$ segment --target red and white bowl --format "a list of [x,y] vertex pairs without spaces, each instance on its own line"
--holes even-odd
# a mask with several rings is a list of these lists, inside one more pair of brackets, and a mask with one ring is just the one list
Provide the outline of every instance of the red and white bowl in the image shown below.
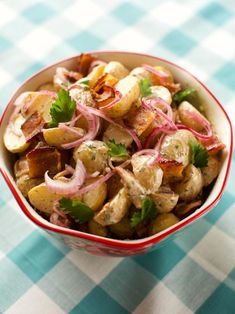
[[70,69],[75,69],[78,56],[76,56],[63,60],[43,69],[24,82],[15,92],[9,101],[1,118],[0,125],[0,170],[20,207],[27,217],[37,225],[70,247],[86,251],[96,255],[119,256],[130,256],[144,253],[158,247],[174,236],[180,231],[194,222],[212,209],[219,201],[224,191],[229,172],[232,154],[232,144],[233,140],[231,123],[227,114],[222,106],[214,96],[200,81],[187,71],[179,66],[169,61],[152,56],[143,54],[126,52],[112,51],[100,51],[91,53],[106,61],[116,60],[121,62],[127,67],[131,69],[142,64],[161,65],[169,69],[173,74],[175,80],[180,82],[184,86],[194,87],[199,93],[204,105],[205,111],[213,125],[219,137],[226,146],[222,158],[222,168],[210,194],[203,205],[192,214],[175,225],[159,233],[149,237],[137,240],[117,240],[98,236],[60,227],[52,224],[39,215],[35,211],[21,193],[16,185],[13,174],[13,156],[5,148],[3,142],[3,135],[10,116],[14,109],[14,100],[23,92],[37,89],[43,83],[50,81],[55,71],[56,67],[61,66]]

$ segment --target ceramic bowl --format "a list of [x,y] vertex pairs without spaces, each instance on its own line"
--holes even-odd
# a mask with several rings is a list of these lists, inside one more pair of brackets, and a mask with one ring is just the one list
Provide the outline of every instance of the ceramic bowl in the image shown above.
[[205,214],[209,212],[218,202],[223,194],[228,176],[230,166],[232,151],[232,127],[228,116],[222,106],[210,91],[195,77],[186,70],[175,64],[166,60],[157,57],[144,54],[114,51],[100,51],[91,53],[103,60],[108,61],[114,60],[122,62],[125,66],[131,69],[141,64],[160,65],[169,69],[172,73],[176,81],[180,82],[184,87],[188,86],[193,87],[198,91],[204,105],[205,111],[213,125],[215,130],[222,141],[226,146],[222,158],[222,165],[220,173],[211,191],[203,205],[192,214],[171,227],[159,233],[149,237],[137,240],[119,240],[101,237],[57,226],[52,224],[40,216],[31,206],[21,193],[17,187],[13,175],[13,156],[5,148],[3,142],[3,134],[10,117],[14,109],[14,100],[23,92],[37,89],[42,83],[50,81],[55,71],[56,67],[60,66],[75,70],[78,56],[75,56],[55,63],[41,70],[24,82],[15,92],[9,101],[1,118],[0,125],[0,168],[1,172],[18,203],[20,208],[31,221],[44,230],[70,247],[89,252],[96,255],[117,256],[128,256],[140,254],[147,252],[160,246],[185,228],[192,224]]

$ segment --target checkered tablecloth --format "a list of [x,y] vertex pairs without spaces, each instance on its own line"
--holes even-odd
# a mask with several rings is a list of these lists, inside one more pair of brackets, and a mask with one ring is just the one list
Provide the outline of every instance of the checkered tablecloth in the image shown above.
[[[235,200],[234,161],[233,161],[230,178],[223,196],[220,202],[213,211],[182,233],[178,238],[152,253],[132,258],[117,258],[95,257],[61,246],[45,233],[37,228],[24,217],[2,178],[0,184],[0,313],[44,314],[75,313],[137,313],[178,314],[191,313],[235,313]],[[42,67],[62,58],[70,56],[83,51],[101,49],[114,49],[145,52],[171,60],[188,69],[206,84],[224,105],[232,120],[235,116],[235,0],[215,1],[197,0],[193,1],[175,0],[156,1],[152,0],[121,1],[115,0],[87,0],[83,1],[65,0],[50,1],[12,0],[0,0],[0,105],[2,111],[9,96],[24,79]]]

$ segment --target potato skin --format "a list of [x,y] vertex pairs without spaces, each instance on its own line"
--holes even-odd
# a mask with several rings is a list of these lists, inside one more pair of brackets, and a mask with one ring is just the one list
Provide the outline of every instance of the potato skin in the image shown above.
[[120,92],[122,94],[122,98],[112,107],[108,109],[104,109],[104,110],[110,117],[114,118],[123,117],[130,109],[133,103],[137,101],[140,94],[140,89],[138,81],[138,79],[132,76],[129,76],[129,75],[119,81],[115,86],[116,90]]
[[201,119],[208,123],[209,123],[207,119],[192,105],[187,101],[184,101],[179,105],[178,110],[179,117],[182,123],[188,127],[192,128],[193,129],[198,132],[202,131],[204,129],[203,125],[196,120],[191,117],[187,112],[188,111],[195,113],[201,117]]
[[124,188],[122,188],[112,200],[104,205],[100,212],[99,212],[95,215],[94,220],[103,226],[105,226],[115,224],[119,222],[126,214],[128,210],[130,205],[130,201]]
[[[61,147],[61,145],[75,141],[78,137],[76,134],[72,133],[70,133],[58,127],[56,127],[54,128],[44,129],[43,131],[43,135],[44,139],[48,145],[52,146]],[[85,131],[83,129],[79,128],[74,128],[74,130],[80,132],[81,134],[81,138],[85,133]]]
[[110,61],[105,67],[104,72],[110,74],[119,80],[122,79],[128,75],[129,73],[128,69],[121,63],[116,61]]
[[149,230],[149,234],[152,235],[153,235],[168,228],[169,227],[177,223],[180,220],[172,213],[162,213],[161,215],[160,213],[152,223]]
[[53,206],[54,202],[59,200],[63,197],[61,195],[48,191],[48,190],[45,183],[43,183],[39,185],[32,188],[28,193],[28,197],[30,202],[32,206],[39,210],[48,214],[52,214]]
[[16,182],[17,186],[23,195],[27,198],[28,196],[28,192],[33,188],[37,186],[43,182],[45,180],[42,178],[30,178],[28,174],[25,174],[16,179]]
[[111,225],[108,227],[112,234],[113,234],[119,239],[130,239],[132,236],[134,232],[134,228],[131,228],[130,221],[130,220],[126,215],[121,221],[115,224]]
[[148,166],[148,162],[151,158],[151,156],[147,156],[141,155],[143,156],[136,156],[132,157],[131,162],[133,169],[134,174],[137,179],[143,187],[144,186],[147,190],[147,191],[152,193],[157,192],[157,191],[162,183],[163,176],[163,172],[161,168],[158,165]]
[[104,142],[96,140],[93,141],[89,140],[91,141],[86,141],[84,142],[78,147],[74,149],[73,156],[74,160],[80,159],[83,163],[88,173],[92,173],[96,171],[103,172],[107,165],[108,155],[108,148],[106,144]]
[[6,128],[3,139],[4,141],[5,147],[12,153],[20,153],[24,151],[29,147],[30,143],[26,141],[25,137],[21,129],[21,127],[25,121],[25,118],[20,113],[11,118],[11,119]]
[[[95,211],[99,210],[102,206],[106,198],[107,194],[107,184],[105,183],[103,183],[101,184],[92,190],[83,194],[82,197],[84,203],[88,206],[94,211]],[[88,185],[94,182],[100,178],[96,178],[94,179],[90,179],[86,181],[87,186]]]
[[115,140],[115,143],[120,144],[120,143],[125,145],[126,147],[130,146],[133,141],[133,138],[124,130],[114,125],[109,124],[105,131],[103,135],[103,141],[106,142],[113,139]]
[[219,159],[216,156],[210,155],[209,154],[208,163],[207,167],[205,167],[201,168],[203,179],[204,186],[207,186],[218,176],[220,168],[220,163]]
[[88,229],[89,233],[100,236],[105,237],[107,236],[108,232],[107,233],[107,228],[101,225],[94,220],[92,218],[92,220],[88,222]]
[[201,191],[203,187],[203,177],[200,169],[196,168],[194,165],[190,164],[185,168],[184,173],[184,177],[183,181],[179,182],[180,183],[175,184],[174,188],[173,188],[176,193],[179,194],[179,199],[186,201],[194,200]]

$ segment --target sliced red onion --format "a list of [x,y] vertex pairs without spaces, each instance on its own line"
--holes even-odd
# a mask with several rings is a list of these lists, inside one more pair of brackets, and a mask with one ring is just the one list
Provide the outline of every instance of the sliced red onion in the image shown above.
[[87,179],[91,178],[95,178],[100,175],[100,172],[99,171],[95,171],[95,172],[91,174],[87,174]]
[[[147,97],[142,99],[142,106],[147,109],[155,112],[168,123],[172,131],[176,131],[177,129],[172,119],[173,119],[173,114],[171,108],[168,104],[158,97]],[[157,105],[158,103],[163,104],[167,110],[167,114],[164,113],[161,109],[157,108]]]
[[[68,223],[69,221],[65,213],[61,210],[58,209],[59,205],[58,201],[55,201],[53,205],[53,208],[52,213],[50,217],[50,222],[61,227],[68,228],[71,226]],[[61,221],[60,217],[61,218],[66,222],[67,220],[67,224],[62,221]]]
[[138,149],[142,149],[142,145],[135,131],[131,129],[126,126],[121,125],[118,123],[114,121],[103,112],[102,111],[95,108],[90,107],[80,104],[82,103],[77,103],[77,107],[80,112],[81,112],[80,108],[82,107],[84,110],[85,111],[89,113],[99,117],[118,127],[123,129],[124,130],[129,134],[130,134],[136,144]]
[[166,135],[167,134],[162,133],[162,134],[155,148],[155,152],[156,152],[155,156],[151,159],[149,160],[147,164],[150,166],[154,165],[155,164],[159,161],[160,161],[160,152],[163,141]]
[[210,123],[208,122],[195,112],[187,110],[184,111],[189,115],[195,120],[201,124],[202,124],[204,128],[207,132],[207,134],[203,134],[199,133],[191,128],[188,127],[184,125],[180,124],[178,124],[176,125],[178,129],[182,129],[187,130],[194,134],[197,138],[202,140],[206,140],[210,139],[213,135],[212,129]]
[[78,138],[82,138],[80,137],[84,136],[83,130],[75,129],[77,128],[71,127],[69,126],[64,123],[59,123],[58,127],[63,130],[68,131],[66,132],[73,133],[75,136],[76,134]]
[[145,149],[141,150],[132,155],[132,157],[136,156],[145,155],[154,155],[156,154],[156,150],[154,149]]
[[106,105],[101,107],[100,109],[102,110],[105,109],[109,109],[111,108],[117,103],[121,100],[122,96],[122,95],[118,90],[114,89],[115,96],[114,100]]
[[75,170],[69,182],[65,182],[58,180],[54,180],[49,177],[48,172],[48,170],[45,174],[45,182],[47,187],[49,191],[66,196],[70,196],[75,194],[82,185],[83,184],[86,177],[86,170],[82,162],[78,159],[76,165]]
[[169,74],[165,73],[164,71],[158,70],[151,66],[146,64],[142,64],[142,67],[149,72],[157,76],[159,80],[159,83],[163,85],[164,85],[164,84],[169,82],[169,76],[170,78]]
[[77,107],[81,114],[87,119],[88,125],[88,131],[84,136],[77,140],[73,142],[61,145],[62,148],[66,149],[70,149],[75,147],[87,140],[91,140],[95,139],[100,127],[100,122],[99,118],[95,116],[89,112],[88,108],[90,108],[78,102],[77,103]]
[[39,92],[38,90],[38,93],[47,95],[52,97],[55,98],[57,97],[57,93],[53,91],[44,90],[40,90]]
[[96,187],[110,179],[114,174],[111,170],[109,173],[108,173],[104,176],[94,182],[89,185],[86,186],[82,188],[78,191],[76,193],[74,196],[78,196],[80,195],[88,192],[95,189]]
[[154,128],[146,139],[143,146],[144,148],[148,148],[152,141],[155,137],[155,136],[161,132],[161,128],[157,127],[155,128]]

